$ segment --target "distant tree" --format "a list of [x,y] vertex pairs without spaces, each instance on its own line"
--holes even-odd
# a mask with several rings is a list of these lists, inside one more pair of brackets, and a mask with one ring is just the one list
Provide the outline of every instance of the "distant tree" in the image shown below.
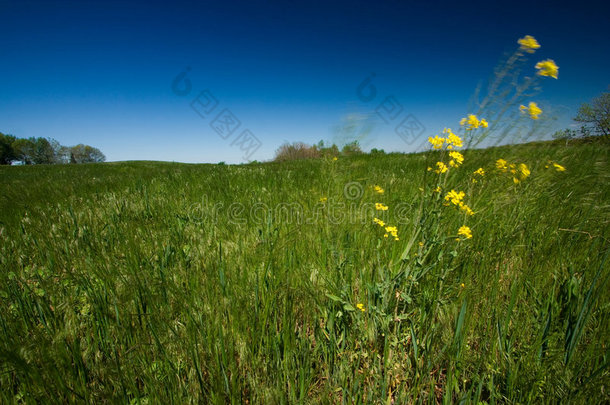
[[56,163],[55,156],[55,152],[50,142],[44,138],[40,137],[32,140],[33,146],[33,151],[32,162],[35,164],[52,164]]
[[582,123],[581,132],[599,136],[610,136],[610,92],[605,92],[592,100],[591,104],[583,103],[579,109],[577,116],[573,119],[577,122]]
[[373,148],[370,152],[371,155],[384,155],[385,153],[384,149],[382,149]]
[[13,161],[17,159],[17,157],[13,145],[16,139],[13,135],[6,135],[0,132],[0,165],[9,165]]
[[79,163],[87,163],[104,162],[106,158],[102,152],[98,149],[88,145],[80,144],[70,148],[70,162]]
[[357,140],[355,140],[351,142],[344,145],[341,151],[343,155],[349,156],[352,155],[361,154],[363,153]]
[[321,156],[320,152],[316,146],[309,145],[302,142],[294,142],[293,144],[287,143],[280,146],[276,152],[275,157],[275,161],[282,161],[304,159],[316,158]]
[[13,143],[13,147],[16,156],[16,160],[23,162],[23,164],[29,165],[34,163],[33,159],[35,148],[35,139],[33,138],[25,139],[27,138],[17,138]]

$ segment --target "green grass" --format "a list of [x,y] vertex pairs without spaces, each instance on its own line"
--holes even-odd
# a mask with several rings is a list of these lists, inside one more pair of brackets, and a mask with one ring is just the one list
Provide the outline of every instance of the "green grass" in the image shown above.
[[[467,220],[475,237],[458,243],[453,238],[464,218],[432,197],[431,174],[425,171],[435,154],[372,156],[233,166],[143,162],[56,166],[0,167],[0,400],[4,403],[76,402],[183,403],[456,403],[610,402],[610,298],[609,292],[610,148],[604,143],[569,145],[541,143],[464,152],[465,165],[450,172],[447,183],[462,185],[476,214]],[[519,186],[493,170],[496,158],[527,163],[532,175]],[[374,210],[362,208],[379,201],[390,207],[382,219],[399,227],[400,242],[385,237],[373,220]],[[471,186],[470,174],[482,165],[488,172],[484,180]],[[562,173],[544,167],[550,158],[568,169]],[[384,196],[374,195],[373,184],[385,188]],[[302,217],[292,212],[298,203]]]

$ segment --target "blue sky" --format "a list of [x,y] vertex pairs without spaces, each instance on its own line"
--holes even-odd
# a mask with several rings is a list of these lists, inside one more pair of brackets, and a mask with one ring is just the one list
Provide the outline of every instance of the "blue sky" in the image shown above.
[[[311,1],[190,2],[80,1],[0,1],[0,48],[3,62],[0,67],[0,131],[20,137],[51,137],[66,145],[85,143],[101,148],[109,160],[161,160],[191,162],[241,162],[247,159],[268,160],[283,141],[338,141],[336,129],[350,116],[370,116],[386,96],[393,96],[403,106],[403,114],[413,116],[425,129],[422,138],[439,132],[444,126],[457,127],[477,84],[486,81],[499,61],[517,47],[516,40],[527,34],[535,36],[542,45],[530,62],[552,57],[560,67],[558,80],[543,80],[543,90],[535,100],[555,111],[558,127],[568,126],[579,105],[607,89],[610,82],[610,8],[601,2],[566,5],[559,3],[475,2],[467,4],[436,2],[357,2],[334,3]],[[394,131],[394,127],[377,119],[373,130],[364,141],[365,146],[410,152],[415,145],[404,142]],[[241,124],[225,140],[209,124],[226,108]],[[215,109],[202,117],[193,110],[190,103],[205,89],[218,101]],[[357,86],[372,73],[377,96],[367,103],[357,97]],[[187,68],[192,91],[181,96],[172,90],[173,80]],[[239,140],[260,140],[260,148],[241,150]]]

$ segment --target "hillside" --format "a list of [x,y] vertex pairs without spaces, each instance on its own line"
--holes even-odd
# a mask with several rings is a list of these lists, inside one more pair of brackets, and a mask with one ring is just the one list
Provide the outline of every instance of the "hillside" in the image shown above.
[[[610,233],[610,147],[602,142],[564,144],[556,142],[464,151],[464,164],[440,174],[434,173],[436,161],[447,157],[439,152],[405,155],[398,154],[241,165],[223,165],[135,162],[48,166],[0,167],[0,399],[2,403],[22,402],[285,403],[388,403],[480,401],[497,403],[610,401],[610,297],[608,293]],[[498,167],[497,160],[526,165],[530,173],[521,179]],[[452,190],[463,190],[473,216],[444,196]],[[457,230],[467,225],[473,238]],[[485,175],[472,174],[481,167]]]

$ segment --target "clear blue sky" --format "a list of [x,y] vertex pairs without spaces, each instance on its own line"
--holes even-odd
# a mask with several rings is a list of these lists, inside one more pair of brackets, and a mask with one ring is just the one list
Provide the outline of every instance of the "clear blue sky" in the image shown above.
[[[393,95],[426,129],[422,136],[433,135],[446,126],[454,127],[467,110],[468,101],[478,83],[487,80],[502,57],[516,48],[516,39],[529,33],[542,45],[531,62],[552,57],[560,67],[559,80],[547,79],[538,100],[560,113],[559,125],[568,126],[579,105],[606,90],[610,82],[610,7],[604,2],[539,3],[521,2],[361,2],[330,3],[326,1],[170,2],[142,1],[0,1],[0,54],[0,131],[20,137],[51,137],[68,146],[83,142],[100,148],[110,160],[163,160],[189,162],[242,162],[246,153],[235,142],[247,128],[262,144],[249,158],[259,160],[271,159],[278,146],[285,141],[335,140],[335,128],[351,113],[370,114],[386,96]],[[403,151],[413,148],[395,134],[392,126],[379,121],[364,146]],[[225,140],[210,126],[211,121],[226,107],[242,124]],[[202,118],[190,106],[191,101],[207,88],[219,104]],[[356,87],[373,72],[377,96],[371,103],[357,98]],[[172,91],[172,81],[187,68],[192,91],[183,97]]]

